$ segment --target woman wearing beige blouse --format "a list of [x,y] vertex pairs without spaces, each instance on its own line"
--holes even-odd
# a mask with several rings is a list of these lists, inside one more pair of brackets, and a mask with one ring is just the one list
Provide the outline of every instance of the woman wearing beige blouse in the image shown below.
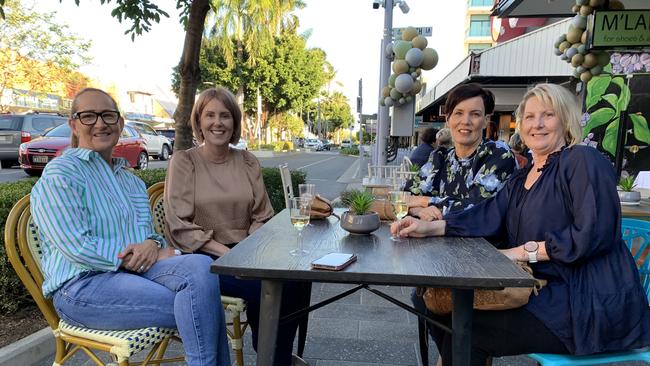
[[[165,193],[166,236],[173,245],[187,253],[201,253],[210,255],[214,258],[227,254],[230,249],[257,229],[273,216],[274,212],[264,185],[258,160],[249,152],[231,148],[228,143],[237,143],[241,134],[241,112],[232,93],[223,87],[208,89],[201,93],[192,110],[191,123],[194,135],[201,145],[185,151],[175,151],[169,165]],[[257,348],[258,324],[260,301],[260,281],[238,279],[232,276],[219,275],[221,294],[243,298],[247,303],[247,317],[253,334],[253,347]],[[293,342],[298,323],[294,321],[279,327],[274,364],[283,366],[291,365]],[[282,315],[293,313],[300,302],[294,299],[303,297],[299,285],[288,282],[283,289]]]

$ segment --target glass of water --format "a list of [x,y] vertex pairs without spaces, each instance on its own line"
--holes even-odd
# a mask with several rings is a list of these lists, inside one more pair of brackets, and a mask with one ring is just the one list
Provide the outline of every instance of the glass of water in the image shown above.
[[316,193],[315,184],[299,184],[298,189],[299,187],[299,195],[300,197],[304,197],[310,199],[310,200],[314,198]]
[[297,248],[290,251],[290,254],[295,256],[307,254],[307,250],[303,249],[302,240],[302,230],[308,225],[310,220],[311,198],[303,197],[296,197],[290,199],[290,219],[293,226],[298,231],[297,244]]

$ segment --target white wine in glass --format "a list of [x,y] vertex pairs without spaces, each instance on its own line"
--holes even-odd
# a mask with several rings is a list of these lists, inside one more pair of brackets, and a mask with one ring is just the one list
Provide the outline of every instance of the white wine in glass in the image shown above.
[[[390,200],[393,210],[393,212],[397,218],[397,222],[408,214],[408,199],[410,195],[410,192],[402,191],[390,191],[389,194]],[[395,236],[391,236],[392,241],[401,241],[399,234]]]
[[302,248],[302,233],[304,228],[309,225],[310,215],[311,197],[296,197],[290,199],[290,217],[291,223],[298,232],[297,244],[297,248],[290,250],[290,254],[295,256],[307,254],[309,252]]

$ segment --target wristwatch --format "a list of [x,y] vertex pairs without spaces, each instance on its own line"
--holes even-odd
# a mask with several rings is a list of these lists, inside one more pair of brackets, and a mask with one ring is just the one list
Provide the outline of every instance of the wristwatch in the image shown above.
[[148,240],[150,240],[154,242],[157,246],[158,248],[162,248],[163,246],[163,245],[162,241],[153,237],[149,237]]
[[528,256],[528,262],[530,263],[534,263],[538,262],[537,258],[537,254],[539,249],[539,243],[535,241],[529,241],[524,244],[524,250],[527,252]]

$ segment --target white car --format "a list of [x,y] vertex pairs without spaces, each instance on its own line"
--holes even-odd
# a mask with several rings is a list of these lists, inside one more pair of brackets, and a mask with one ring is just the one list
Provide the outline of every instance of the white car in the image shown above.
[[172,142],[166,137],[154,130],[151,126],[146,123],[133,121],[127,121],[126,125],[130,126],[139,132],[145,141],[148,155],[161,160],[167,160],[172,153]]
[[323,145],[321,141],[317,139],[306,139],[304,143],[304,146],[305,148],[314,149],[318,151],[322,150],[323,149]]
[[352,141],[348,139],[343,139],[341,142],[340,147],[343,148],[349,148],[353,146]]
[[247,141],[242,138],[241,137],[236,145],[230,144],[230,147],[240,150],[247,150]]

